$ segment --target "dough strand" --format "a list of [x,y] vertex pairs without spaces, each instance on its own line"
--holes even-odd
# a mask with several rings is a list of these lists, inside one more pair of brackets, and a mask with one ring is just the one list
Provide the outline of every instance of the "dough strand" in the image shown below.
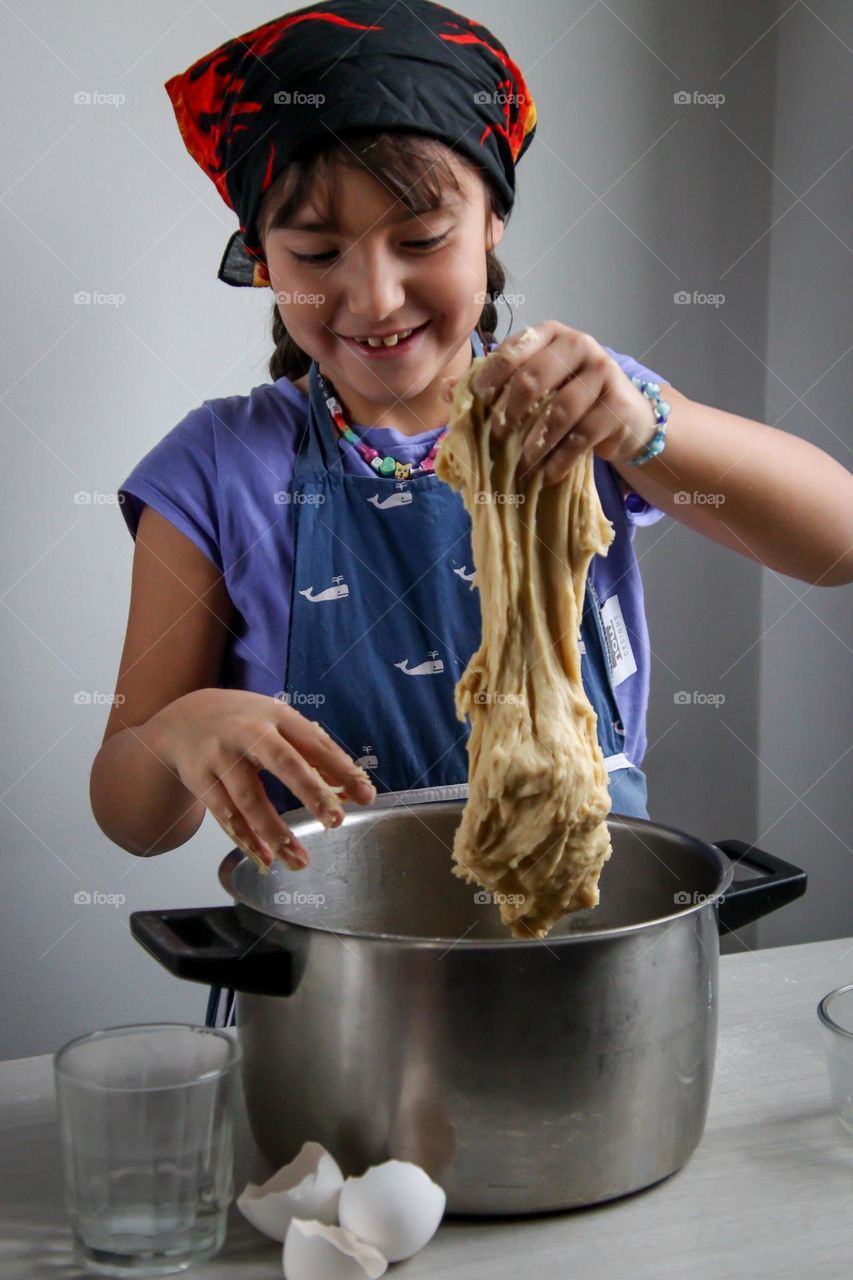
[[469,370],[456,385],[449,429],[436,459],[436,474],[460,492],[472,522],[472,546],[482,617],[482,642],[455,688],[455,706],[460,721],[470,715],[468,798],[453,844],[453,874],[492,893],[503,922],[517,938],[543,938],[564,914],[597,905],[599,872],[611,854],[608,777],[596,731],[597,717],[582,684],[579,639],[587,573],[593,554],[606,554],[615,532],[602,509],[595,482],[592,449],[585,450],[564,481],[544,488],[541,467],[518,480],[514,473],[526,435],[554,398],[553,390],[539,399],[520,423],[511,423],[499,440],[492,435],[495,424],[506,424],[506,390],[480,398],[471,383],[494,354],[474,359]]

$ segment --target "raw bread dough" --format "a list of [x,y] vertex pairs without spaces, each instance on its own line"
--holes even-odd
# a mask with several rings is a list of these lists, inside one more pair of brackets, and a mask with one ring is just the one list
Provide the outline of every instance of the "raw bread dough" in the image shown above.
[[582,686],[579,636],[588,567],[593,554],[606,554],[615,532],[603,512],[594,479],[592,449],[585,451],[567,477],[557,485],[543,487],[541,468],[517,481],[514,470],[527,432],[553,399],[554,391],[540,398],[521,423],[510,424],[501,440],[492,438],[493,424],[506,421],[506,387],[498,398],[481,399],[470,386],[478,370],[496,357],[494,353],[475,359],[455,389],[449,431],[436,458],[436,474],[460,492],[472,521],[472,546],[482,617],[482,642],[455,689],[455,705],[460,720],[470,714],[468,800],[455,836],[452,873],[491,892],[514,936],[543,938],[563,914],[597,905],[599,871],[610,856],[608,777],[596,732],[597,717]]

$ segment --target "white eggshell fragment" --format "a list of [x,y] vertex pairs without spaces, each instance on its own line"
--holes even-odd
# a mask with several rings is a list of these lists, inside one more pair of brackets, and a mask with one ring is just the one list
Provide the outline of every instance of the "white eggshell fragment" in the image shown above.
[[338,1210],[341,1226],[377,1249],[392,1263],[408,1258],[425,1246],[435,1233],[444,1213],[446,1199],[445,1192],[418,1166],[409,1162],[392,1160],[370,1168],[360,1177],[347,1177],[340,1195]]
[[306,1142],[295,1159],[279,1170],[263,1185],[248,1184],[236,1201],[241,1212],[260,1232],[282,1243],[285,1239],[291,1220],[296,1217],[315,1220],[325,1224],[337,1223],[338,1198],[344,1181],[342,1173],[334,1158],[319,1143]]
[[294,1218],[290,1224],[284,1244],[282,1257],[285,1280],[366,1280],[376,1280],[387,1271],[387,1261],[379,1251],[337,1226],[328,1226],[318,1222]]

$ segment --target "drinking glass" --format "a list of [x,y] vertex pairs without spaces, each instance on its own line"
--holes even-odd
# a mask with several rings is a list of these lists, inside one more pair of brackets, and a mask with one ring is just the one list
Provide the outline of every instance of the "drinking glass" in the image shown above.
[[53,1056],[66,1201],[73,1233],[75,1261],[93,1274],[116,1276],[157,1276],[175,1273],[214,1255],[224,1242],[227,1211],[233,1195],[234,1116],[238,1086],[239,1044],[224,1030],[182,1024],[160,1023],[120,1026],[96,1031],[72,1040]]

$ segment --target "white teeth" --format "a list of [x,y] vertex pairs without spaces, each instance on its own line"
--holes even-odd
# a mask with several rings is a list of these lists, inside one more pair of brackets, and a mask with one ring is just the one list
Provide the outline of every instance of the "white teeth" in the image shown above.
[[382,339],[378,338],[358,339],[356,340],[375,348],[382,346],[391,347],[397,344],[397,342],[403,340],[409,336],[413,331],[411,328],[406,330]]

